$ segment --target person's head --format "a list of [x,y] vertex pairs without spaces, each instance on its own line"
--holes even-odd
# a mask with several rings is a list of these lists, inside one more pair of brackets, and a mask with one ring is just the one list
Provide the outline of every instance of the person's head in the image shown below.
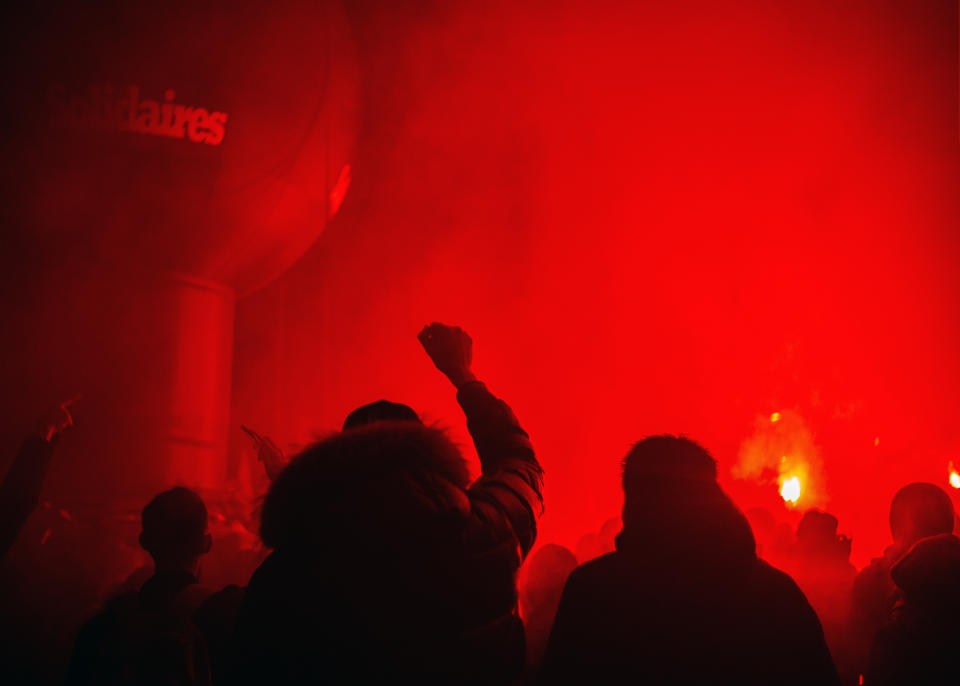
[[350,413],[344,421],[343,430],[351,429],[381,421],[408,421],[422,423],[416,412],[408,406],[400,403],[395,403],[383,399],[361,406]]
[[465,490],[470,480],[467,464],[458,449],[443,431],[411,421],[378,421],[329,436],[302,451],[273,482],[264,502],[261,520],[261,538],[268,547],[279,549],[318,549],[332,544],[348,545],[361,539],[381,541],[380,547],[404,545],[406,539],[426,540],[430,529],[445,521],[452,522],[459,511],[470,510]]
[[720,559],[738,564],[756,558],[756,544],[748,522],[718,484],[716,462],[704,448],[690,439],[669,435],[647,437],[635,444],[624,459],[622,480],[624,492],[623,530],[617,538],[617,547],[642,544],[658,546],[662,555],[668,547],[690,562],[701,560],[705,554],[715,563]]
[[936,485],[928,483],[912,483],[898,490],[892,501],[889,516],[891,532],[896,543],[902,546],[909,546],[922,538],[951,533],[954,526],[954,510],[952,502],[948,494]]
[[707,491],[718,490],[716,462],[704,448],[690,439],[669,435],[658,435],[643,439],[634,445],[622,463],[622,480],[625,498],[624,507],[624,521],[641,511],[670,509]]
[[142,510],[142,531],[139,538],[141,546],[152,556],[158,569],[180,569],[194,570],[201,555],[209,552],[212,542],[208,529],[208,514],[203,500],[192,490],[182,487],[176,487],[156,495]]
[[839,522],[835,516],[812,508],[804,514],[796,529],[797,551],[804,555],[820,558],[826,558],[848,560],[850,552],[850,541],[846,536],[837,536],[837,531]]
[[810,544],[811,546],[828,545],[836,542],[837,537],[838,519],[832,515],[812,508],[804,514],[797,527],[796,536],[798,541]]

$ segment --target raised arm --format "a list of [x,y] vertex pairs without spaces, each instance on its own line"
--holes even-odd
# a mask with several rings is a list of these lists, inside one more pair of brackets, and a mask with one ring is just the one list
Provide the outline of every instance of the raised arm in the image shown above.
[[457,398],[466,416],[468,428],[480,458],[482,475],[470,489],[471,497],[497,509],[508,518],[525,556],[535,541],[537,522],[543,511],[542,484],[542,469],[536,458],[528,436],[507,404],[493,395],[472,371],[472,338],[460,328],[434,323],[425,327],[419,335],[420,342],[439,370],[447,376],[457,389]]
[[39,422],[36,431],[24,441],[0,486],[0,561],[4,558],[29,516],[38,505],[44,480],[60,433],[74,424],[68,409],[71,400],[53,410]]

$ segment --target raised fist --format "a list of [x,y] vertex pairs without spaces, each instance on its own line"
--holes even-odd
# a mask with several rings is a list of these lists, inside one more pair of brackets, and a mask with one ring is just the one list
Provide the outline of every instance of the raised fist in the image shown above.
[[476,380],[471,370],[472,356],[472,340],[466,332],[458,327],[453,327],[435,322],[424,327],[418,337],[425,350],[438,369],[448,377],[454,385],[458,388],[465,383]]

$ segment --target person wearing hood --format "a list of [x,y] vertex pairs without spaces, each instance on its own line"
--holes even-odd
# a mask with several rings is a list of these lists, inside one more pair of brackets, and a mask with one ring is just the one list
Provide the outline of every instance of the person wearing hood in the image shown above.
[[960,653],[960,539],[950,533],[919,540],[891,570],[891,577],[902,593],[902,600],[895,608],[890,623],[878,631],[874,639],[863,684],[870,686],[922,686],[958,683],[960,673],[957,658]]
[[807,684],[837,684],[838,678],[816,614],[791,578],[757,558],[755,541],[748,522],[717,483],[716,463],[706,450],[687,438],[666,435],[649,437],[634,445],[623,462],[623,529],[616,539],[616,550],[577,568],[566,583],[547,648],[540,677],[541,684],[582,683]]
[[493,396],[471,371],[472,341],[463,330],[434,323],[418,335],[429,357],[454,385],[481,462],[482,476],[471,484],[465,459],[445,433],[405,415],[384,418],[381,406],[364,412],[343,431],[319,442],[294,457],[273,482],[262,509],[261,538],[273,551],[249,581],[234,638],[234,682],[255,684],[354,683],[508,683],[522,673],[524,661],[523,627],[518,615],[515,574],[534,543],[538,518],[542,512],[542,471],[527,436],[507,404]]
[[892,612],[900,598],[900,592],[891,575],[892,568],[912,547],[916,542],[924,538],[951,533],[954,527],[955,511],[949,495],[934,483],[916,482],[907,485],[898,490],[891,502],[889,513],[889,523],[893,543],[885,549],[882,556],[873,559],[856,577],[852,590],[849,630],[855,670],[862,674],[865,670],[869,654],[876,632],[890,620]]

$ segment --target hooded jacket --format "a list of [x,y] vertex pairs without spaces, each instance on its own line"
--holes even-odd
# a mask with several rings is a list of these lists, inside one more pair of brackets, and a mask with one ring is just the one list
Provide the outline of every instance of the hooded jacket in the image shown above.
[[672,505],[635,503],[624,511],[624,529],[616,539],[616,551],[585,564],[573,572],[566,585],[545,656],[540,683],[751,684],[836,684],[837,676],[816,615],[795,583],[787,575],[756,558],[754,537],[745,518],[715,483],[662,483],[664,488],[675,492]]
[[894,610],[892,621],[876,633],[870,653],[864,684],[875,685],[917,685],[956,683],[958,676],[957,657],[960,653],[960,539],[950,533],[919,540],[891,570],[891,577],[902,593],[903,599]]

